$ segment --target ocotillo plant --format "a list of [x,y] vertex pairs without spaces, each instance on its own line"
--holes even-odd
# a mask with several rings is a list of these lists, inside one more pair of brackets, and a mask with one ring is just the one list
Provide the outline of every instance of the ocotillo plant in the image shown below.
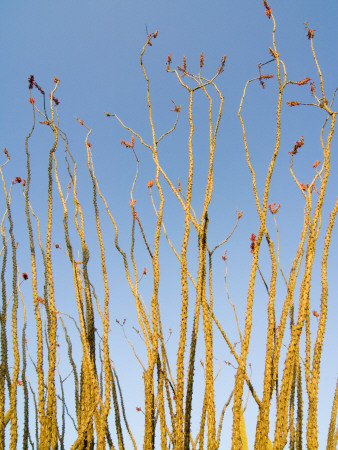
[[[4,205],[0,228],[2,240],[1,259],[2,304],[1,315],[0,419],[0,448],[65,448],[71,440],[72,449],[95,448],[137,449],[137,438],[125,407],[126,387],[119,377],[119,348],[111,337],[113,326],[121,329],[141,370],[144,404],[136,407],[143,419],[143,449],[189,449],[248,448],[246,421],[248,400],[253,403],[250,421],[255,423],[254,449],[319,448],[318,404],[320,393],[320,373],[329,305],[328,284],[328,254],[338,206],[338,197],[329,213],[324,206],[328,194],[335,118],[334,101],[336,92],[327,93],[314,46],[315,33],[306,22],[305,31],[314,61],[314,72],[319,81],[318,87],[309,76],[299,80],[290,80],[276,41],[276,22],[270,6],[264,1],[265,13],[272,26],[272,39],[267,62],[259,63],[257,73],[245,85],[238,112],[249,175],[251,179],[257,226],[248,239],[247,257],[250,261],[244,321],[240,317],[228,290],[228,243],[239,230],[244,212],[240,208],[233,212],[232,230],[214,246],[209,231],[213,218],[210,212],[216,174],[215,157],[225,98],[217,82],[227,68],[227,57],[223,55],[212,76],[206,76],[206,54],[200,53],[198,73],[190,71],[186,57],[175,67],[173,54],[167,57],[166,76],[175,78],[187,98],[183,107],[172,100],[173,124],[160,134],[158,130],[148,68],[144,58],[156,43],[158,31],[149,34],[139,56],[144,81],[151,138],[138,131],[115,111],[106,111],[102,118],[119,129],[121,147],[126,150],[135,170],[129,195],[130,235],[119,224],[119,211],[114,211],[111,199],[95,172],[95,153],[90,138],[93,129],[83,119],[75,117],[83,134],[86,155],[86,173],[79,167],[58,114],[57,90],[61,81],[55,76],[53,90],[47,94],[31,74],[28,80],[29,100],[32,110],[32,126],[25,140],[26,173],[8,182],[5,171],[11,162],[11,150],[5,148],[0,170],[2,180]],[[319,110],[324,116],[320,137],[321,153],[314,162],[312,179],[305,182],[297,177],[295,161],[301,157],[307,141],[302,136],[289,147],[291,181],[304,202],[299,238],[288,272],[279,255],[284,242],[280,238],[277,217],[282,205],[271,199],[272,184],[282,149],[282,110],[290,114],[298,107]],[[259,178],[250,146],[245,109],[249,89],[266,88],[276,91],[275,140],[263,179]],[[111,255],[114,251],[118,255],[134,303],[138,324],[134,329],[143,342],[143,353],[127,335],[126,320],[116,319],[115,286],[111,282]],[[179,312],[177,323],[167,333],[162,301],[163,247],[176,263],[178,294],[173,300]],[[185,119],[187,126],[187,141],[181,146],[186,159],[179,176],[173,177],[162,162],[161,147]],[[40,177],[47,181],[44,201],[35,201],[44,182],[35,183],[31,142],[40,126],[50,130],[52,139],[45,171]],[[264,368],[248,359],[255,319],[254,311],[258,284],[265,289],[266,321],[260,332],[260,346],[265,348]],[[214,273],[218,262],[225,267],[226,298],[232,309],[238,342],[228,330],[229,318],[217,313]],[[154,221],[151,226],[137,203],[144,150],[152,157],[153,175],[146,187]],[[60,254],[68,275],[67,293],[76,306],[76,317],[60,310],[56,259]],[[228,398],[217,389],[216,341],[230,353],[231,361],[223,361],[234,370],[226,380]],[[336,449],[338,438],[337,418],[338,385],[332,388],[331,417],[327,425],[327,449]],[[196,135],[204,125],[208,131],[206,162],[202,181],[196,174]],[[20,259],[17,237],[18,228],[25,231],[28,258]],[[307,90],[308,102],[288,98],[291,85]],[[320,307],[312,310],[312,281],[321,282]],[[175,204],[175,237],[171,235],[166,204],[169,200]],[[206,125],[195,120],[194,111],[206,104]],[[81,177],[85,177],[91,188],[83,199]],[[168,340],[176,332],[175,352],[168,351]],[[252,379],[252,370],[262,373],[260,387]],[[143,289],[143,277],[152,277],[147,289]],[[23,293],[22,283],[30,284],[30,295]],[[231,429],[224,427],[225,415],[230,416]],[[320,270],[314,257],[321,251]],[[194,197],[196,183],[204,188]],[[23,198],[21,204],[17,193],[21,186]],[[110,231],[110,242],[105,242],[107,227]],[[88,232],[90,219],[94,232]]]

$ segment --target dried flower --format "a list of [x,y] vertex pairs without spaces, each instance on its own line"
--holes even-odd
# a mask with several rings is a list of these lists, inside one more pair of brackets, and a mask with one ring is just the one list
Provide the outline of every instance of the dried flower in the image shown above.
[[268,206],[270,211],[273,215],[276,214],[281,206],[281,204],[276,205],[275,201],[273,204],[269,204]]
[[18,380],[17,383],[17,384],[21,386],[23,383],[23,381],[22,380]]
[[313,310],[312,313],[317,319],[319,316],[318,312],[315,310]]
[[306,184],[300,183],[300,186],[303,191],[307,190],[309,188],[309,184]]
[[89,142],[87,142],[88,147],[92,147],[92,144]]
[[32,105],[33,104],[35,103],[35,99],[31,97],[30,99],[29,97],[29,101]]
[[140,407],[136,407],[137,412],[138,411],[141,411],[141,408]]
[[237,207],[237,215],[238,221],[243,215],[243,210],[240,211]]
[[110,118],[111,114],[107,112],[104,112],[108,118],[109,116]]
[[169,109],[172,111],[179,112],[180,112],[181,108],[181,104],[180,106],[177,106],[173,100],[172,101],[174,105],[174,108]]
[[173,329],[169,328],[169,334],[172,334],[172,330]]
[[311,81],[311,78],[304,78],[304,79],[298,82],[297,81],[297,85],[303,85],[308,84],[309,81]]
[[130,200],[130,202],[129,202],[132,209],[134,210],[134,206],[137,200]]
[[170,68],[170,65],[172,61],[172,56],[174,55],[170,54],[168,55],[167,64],[167,72]]
[[303,135],[299,141],[296,141],[296,143],[293,148],[291,152],[289,152],[289,154],[294,155],[298,153],[298,149],[300,149],[304,144],[304,140]]
[[302,104],[300,102],[296,101],[292,101],[290,102],[285,102],[289,105],[288,106],[292,107],[295,106]]
[[315,162],[312,167],[312,168],[316,168],[320,163],[320,161],[318,160],[316,161]]
[[60,103],[58,99],[53,96],[53,100],[56,105],[60,105],[58,104]]
[[150,180],[152,181],[148,181],[147,186],[148,188],[152,188],[153,184],[154,184],[154,180]]
[[181,66],[177,66],[178,69],[183,72],[186,73],[187,66],[186,57],[184,54],[183,59],[183,64],[181,68]]
[[35,76],[31,75],[30,76],[28,79],[29,85],[29,89],[32,89],[34,85],[34,77]]
[[227,258],[227,250],[225,250],[224,253],[224,255],[222,255],[222,258],[225,262]]
[[23,274],[22,272],[22,276],[24,280],[27,280],[28,278],[28,274],[24,272]]
[[55,76],[53,80],[56,84],[57,83],[60,81],[58,77]]
[[59,244],[55,244],[54,242],[55,249],[56,247],[58,249],[59,248]]
[[204,52],[201,52],[200,59],[200,69],[202,69],[204,64],[204,58],[205,60],[203,53]]
[[75,116],[76,120],[78,120],[78,121],[81,125],[85,125],[84,124],[83,120],[82,120]]
[[141,275],[146,275],[147,271],[146,267],[145,269],[144,267],[143,274]]
[[156,38],[158,35],[158,30],[156,30],[152,35],[153,38]]
[[19,183],[23,182],[22,181],[21,177],[17,177],[13,180],[13,184]]
[[222,71],[223,73],[225,62],[227,57],[225,54],[221,59],[221,63],[219,67],[218,68],[218,73],[219,75]]
[[204,368],[204,364],[201,358],[200,363]]
[[4,153],[7,157],[9,160],[10,158],[10,156],[6,148],[5,147],[3,151]]
[[45,120],[43,121],[39,121],[40,124],[44,124],[49,125],[51,124],[47,121]]

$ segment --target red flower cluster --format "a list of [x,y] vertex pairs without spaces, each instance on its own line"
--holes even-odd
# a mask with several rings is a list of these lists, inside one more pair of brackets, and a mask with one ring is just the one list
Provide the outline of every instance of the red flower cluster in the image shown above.
[[285,102],[289,105],[288,106],[292,107],[295,106],[302,104],[300,102],[296,101],[292,101],[290,102]]
[[308,84],[309,81],[311,81],[311,78],[304,78],[304,79],[298,82],[297,81],[297,85],[303,85]]
[[312,39],[314,36],[314,31],[316,30],[310,30],[310,29],[307,23],[305,21],[305,27],[307,30],[308,31],[307,34],[308,39]]
[[127,149],[128,148],[134,148],[135,137],[133,136],[132,135],[131,142],[126,142],[128,141],[121,140],[121,145],[125,145]]
[[315,86],[313,82],[310,83],[311,91],[311,92],[314,97],[315,93]]
[[294,155],[298,153],[298,149],[300,149],[304,144],[304,139],[302,136],[301,138],[298,142],[297,140],[296,143],[293,148],[291,152],[289,152],[289,154]]
[[251,253],[253,253],[256,241],[256,235],[253,233],[252,233],[249,239],[251,240],[250,249],[251,249]]
[[270,53],[276,60],[279,55],[279,53],[278,53],[270,47],[269,48]]
[[273,75],[264,75],[260,74],[259,78],[260,84],[261,84],[263,89],[265,88],[265,83],[261,80],[266,79],[272,78],[275,76]]
[[181,66],[177,66],[177,68],[181,71],[185,73],[187,69],[187,67],[186,56],[183,56],[183,64],[181,68]]
[[204,52],[201,52],[200,59],[200,69],[202,69],[204,64],[204,58],[205,60],[203,53]]
[[264,6],[266,9],[265,13],[268,18],[270,19],[272,13],[271,9],[268,4],[266,0],[264,0]]
[[273,204],[269,204],[268,206],[270,211],[273,215],[277,213],[281,206],[281,204],[276,205],[275,201]]

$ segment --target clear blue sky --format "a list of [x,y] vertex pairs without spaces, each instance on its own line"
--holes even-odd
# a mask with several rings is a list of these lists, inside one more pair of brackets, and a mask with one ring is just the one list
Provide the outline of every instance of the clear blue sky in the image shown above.
[[[32,117],[27,78],[31,73],[47,93],[55,86],[52,80],[56,75],[61,81],[56,96],[59,100],[60,128],[67,133],[72,153],[79,165],[80,195],[86,214],[87,241],[92,244],[92,277],[97,279],[97,291],[102,296],[102,285],[97,266],[98,247],[96,242],[89,179],[86,172],[85,131],[73,117],[80,117],[93,131],[91,138],[96,174],[119,225],[121,245],[129,252],[131,223],[129,204],[129,194],[135,172],[135,161],[131,153],[119,144],[121,139],[129,140],[131,136],[103,112],[116,113],[123,121],[149,141],[151,137],[145,93],[145,83],[139,63],[139,54],[148,32],[158,31],[158,37],[148,49],[144,58],[151,84],[156,126],[159,134],[170,128],[174,120],[171,99],[182,106],[182,117],[175,134],[164,141],[160,151],[161,161],[174,182],[186,180],[187,142],[187,96],[173,75],[165,72],[167,56],[173,53],[173,65],[181,64],[183,55],[187,57],[188,69],[198,72],[200,52],[205,52],[205,76],[214,75],[223,54],[227,55],[224,73],[218,78],[218,84],[226,97],[216,153],[214,195],[210,209],[209,244],[211,248],[227,236],[234,225],[237,207],[244,212],[238,230],[227,246],[229,261],[228,281],[230,294],[243,326],[250,263],[249,236],[259,229],[237,112],[245,82],[258,75],[257,64],[270,59],[272,21],[266,18],[262,1],[225,2],[221,1],[87,1],[29,2],[18,0],[0,6],[1,100],[1,148],[6,147],[12,158],[5,171],[8,183],[17,176],[25,177],[24,140],[31,126]],[[281,59],[285,62],[289,79],[297,81],[309,76],[319,88],[319,82],[304,24],[316,30],[314,42],[329,99],[338,84],[337,1],[300,0],[270,3],[277,23],[276,42]],[[304,200],[289,173],[290,151],[297,140],[303,135],[305,144],[294,166],[301,182],[309,182],[313,174],[312,163],[322,159],[319,137],[324,115],[320,110],[290,108],[285,104],[282,115],[282,140],[269,201],[283,204],[277,216],[281,241],[281,264],[288,275],[301,228]],[[113,245],[113,230],[101,209],[108,258],[111,289],[111,354],[121,381],[130,425],[140,446],[142,441],[143,417],[135,408],[143,405],[141,370],[115,319],[127,318],[125,329],[141,356],[145,356],[145,348],[131,326],[138,327],[133,300],[124,277],[122,262]],[[251,155],[262,188],[275,137],[276,80],[268,80],[264,91],[258,84],[250,86],[244,110]],[[335,324],[337,316],[337,235],[332,240],[329,275],[330,287],[329,318],[322,370],[319,420],[321,444],[326,439],[331,402],[337,373]],[[174,369],[178,337],[180,297],[177,275],[179,268],[163,238],[160,298],[164,330],[174,330],[167,349]],[[33,161],[32,204],[45,226],[46,203],[47,161],[51,140],[49,129],[38,124],[30,143]],[[253,371],[252,379],[257,391],[261,393],[265,342],[267,295],[258,279],[254,314],[256,319],[249,358]],[[205,184],[207,144],[207,103],[198,99],[194,112],[196,127],[195,149],[196,163],[193,203],[199,217],[201,210],[200,200]],[[146,185],[156,175],[149,153],[137,143],[136,148],[140,162],[140,173],[134,196],[137,200],[136,208],[151,237],[155,219]],[[231,307],[226,298],[221,250],[215,255],[214,268],[215,311],[234,342],[238,341]],[[60,252],[53,255],[58,310],[76,315],[73,289],[65,256]],[[15,209],[20,271],[30,272],[22,197],[19,188],[13,194]],[[165,223],[175,244],[180,248],[182,229],[178,203],[169,196],[165,209]],[[230,393],[234,371],[223,363],[221,373],[216,383],[217,415]],[[149,305],[151,289],[151,263],[141,244],[137,248],[138,268],[148,267],[149,275],[142,280],[145,301]],[[337,193],[337,152],[333,152],[331,178],[325,213],[331,209]],[[312,101],[309,86],[291,86],[285,100]],[[30,288],[28,282],[23,288],[30,324],[31,348],[34,356],[35,340]],[[250,398],[246,415],[249,438],[252,447],[257,410]],[[315,267],[311,309],[318,309],[320,302],[319,270]],[[229,352],[217,334],[214,354],[221,362],[230,359]],[[52,240],[64,246],[63,230],[55,217]],[[223,449],[230,446],[230,408],[223,429]],[[269,279],[269,263],[262,253],[261,267]],[[267,220],[273,239],[277,240],[272,217]],[[276,73],[274,63],[263,68],[265,73]],[[38,106],[43,105],[36,89],[33,93]],[[72,427],[68,423],[68,442],[72,443]],[[195,370],[199,377],[204,376],[199,364]],[[198,417],[194,417],[194,432],[198,426]],[[281,284],[280,303],[285,298]],[[0,205],[4,212],[4,200],[1,196]],[[200,348],[198,360],[204,356]],[[323,230],[328,222],[324,216]]]

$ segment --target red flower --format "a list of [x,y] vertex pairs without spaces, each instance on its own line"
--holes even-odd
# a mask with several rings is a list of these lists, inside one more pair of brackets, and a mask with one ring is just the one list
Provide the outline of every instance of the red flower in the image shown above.
[[128,148],[134,148],[135,137],[133,136],[132,135],[131,142],[126,142],[128,141],[121,140],[121,145],[125,145],[127,149]]
[[200,69],[202,69],[204,64],[204,58],[205,60],[203,53],[203,51],[200,56]]
[[265,13],[268,18],[270,19],[272,13],[271,9],[268,4],[266,0],[264,0],[264,5],[266,9]]
[[307,23],[305,21],[305,26],[308,32],[307,31],[307,35],[308,39],[312,39],[314,36],[314,31],[316,30],[310,30],[310,29]]
[[38,299],[39,303],[44,304],[45,302],[45,300],[39,296],[37,296],[37,301]]
[[297,85],[303,85],[308,84],[309,81],[311,81],[311,78],[304,78],[304,79],[298,82],[297,81]]
[[255,245],[256,237],[257,236],[253,233],[252,233],[249,239],[251,240],[250,249],[251,249],[251,253],[253,253]]
[[318,312],[315,310],[313,310],[312,313],[317,319],[319,316]]
[[310,83],[311,91],[312,95],[315,95],[315,86],[313,82]]
[[289,105],[288,106],[292,107],[295,106],[300,105],[300,102],[294,101],[290,101],[292,102],[285,102]]
[[21,183],[22,180],[21,177],[16,177],[13,182],[13,184],[20,183]]
[[22,276],[24,280],[27,280],[28,278],[28,274],[24,272],[23,274],[22,272]]
[[35,99],[33,98],[29,98],[29,102],[32,104],[34,104],[35,103]]
[[308,184],[304,185],[306,184],[300,183],[300,186],[303,191],[307,190],[309,186]]
[[270,211],[273,215],[276,214],[281,206],[281,204],[277,204],[279,205],[277,207],[275,201],[273,204],[269,204],[268,206]]
[[144,268],[143,273],[143,275],[146,275],[147,270],[148,269]]
[[304,144],[304,140],[303,135],[299,141],[296,141],[296,143],[293,148],[291,152],[289,152],[289,154],[294,155],[298,153],[298,149],[300,149]]
[[312,168],[316,168],[320,163],[320,161],[318,160],[316,161],[315,162],[312,167]]
[[149,188],[151,188],[153,186],[154,182],[154,180],[150,180],[152,181],[148,181],[147,186]]

